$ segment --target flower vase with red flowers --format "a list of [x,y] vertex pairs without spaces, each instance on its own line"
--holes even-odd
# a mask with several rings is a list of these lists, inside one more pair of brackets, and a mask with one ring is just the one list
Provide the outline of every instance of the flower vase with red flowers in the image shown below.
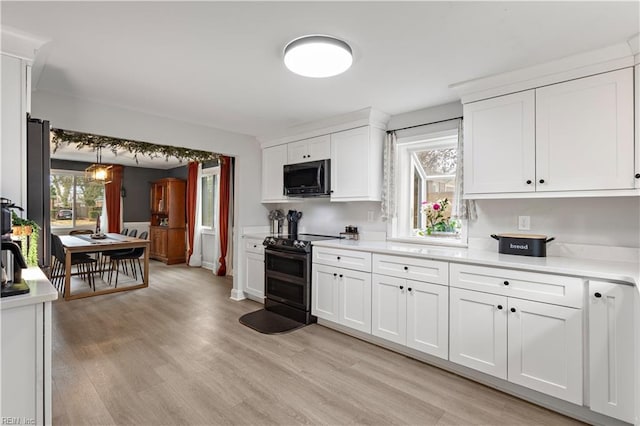
[[451,217],[451,208],[449,199],[445,198],[432,202],[422,202],[422,213],[425,214],[426,222],[426,228],[417,231],[417,235],[424,236],[441,235],[450,236],[454,236],[459,233],[460,225],[459,221]]

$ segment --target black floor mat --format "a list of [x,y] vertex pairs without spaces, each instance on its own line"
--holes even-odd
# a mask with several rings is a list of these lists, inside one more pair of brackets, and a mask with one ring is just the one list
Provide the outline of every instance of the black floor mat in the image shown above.
[[289,332],[305,326],[307,325],[264,309],[263,309],[243,315],[239,319],[240,323],[257,331],[264,334],[279,334]]

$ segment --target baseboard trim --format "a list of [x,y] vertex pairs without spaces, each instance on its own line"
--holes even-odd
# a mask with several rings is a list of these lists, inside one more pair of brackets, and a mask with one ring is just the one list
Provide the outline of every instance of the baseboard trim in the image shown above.
[[203,261],[202,264],[202,268],[214,271],[215,269],[215,264],[212,262],[207,262]]
[[245,294],[242,290],[237,289],[233,288],[235,289],[232,289],[230,299],[231,299],[235,301],[245,300],[246,299],[246,295]]
[[450,361],[426,354],[399,344],[393,343],[367,333],[361,332],[330,321],[318,318],[318,324],[381,347],[404,355],[417,360],[506,393],[572,418],[595,425],[620,426],[629,426],[628,423],[591,411],[588,407],[577,405],[497,378],[463,366]]

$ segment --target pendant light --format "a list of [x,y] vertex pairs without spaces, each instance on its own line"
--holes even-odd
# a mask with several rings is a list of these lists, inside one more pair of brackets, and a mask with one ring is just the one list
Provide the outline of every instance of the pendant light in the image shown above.
[[102,157],[101,150],[101,146],[96,147],[96,163],[93,164],[86,169],[85,170],[85,178],[90,181],[94,181],[99,182],[106,184],[110,183],[112,179],[112,165],[101,164]]
[[349,69],[353,61],[352,51],[349,45],[345,42],[334,37],[323,35],[307,35],[295,39],[287,44],[284,50],[284,61],[287,68],[294,73],[307,77],[318,78],[322,78],[334,76],[342,73]]

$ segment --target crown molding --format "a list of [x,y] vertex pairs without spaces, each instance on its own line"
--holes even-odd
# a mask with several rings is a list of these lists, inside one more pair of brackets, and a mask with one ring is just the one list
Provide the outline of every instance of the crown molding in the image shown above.
[[39,37],[8,26],[2,26],[1,33],[0,53],[29,61],[33,61],[39,49],[50,40]]
[[638,56],[638,34],[628,41],[592,51],[585,52],[537,65],[508,72],[453,84],[448,86],[459,94],[463,104],[489,98],[543,86],[600,73],[633,66]]
[[348,113],[330,117],[320,120],[291,127],[281,134],[257,138],[263,148],[301,140],[368,125],[379,129],[386,130],[390,115],[370,107]]

